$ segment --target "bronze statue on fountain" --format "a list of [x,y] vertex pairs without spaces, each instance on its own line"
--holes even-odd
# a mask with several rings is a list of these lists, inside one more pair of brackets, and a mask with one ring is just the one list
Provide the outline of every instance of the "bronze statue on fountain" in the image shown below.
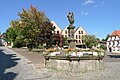
[[69,12],[67,17],[70,24],[67,28],[68,30],[68,35],[69,37],[68,38],[69,48],[71,48],[75,49],[76,47],[75,42],[76,40],[74,38],[74,30],[75,26],[73,26],[74,22],[74,16],[73,12]]

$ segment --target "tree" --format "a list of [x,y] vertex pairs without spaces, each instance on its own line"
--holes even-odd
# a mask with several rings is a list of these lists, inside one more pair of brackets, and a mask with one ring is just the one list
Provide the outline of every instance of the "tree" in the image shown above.
[[107,46],[103,44],[101,44],[100,47],[102,49],[107,50]]
[[23,28],[23,33],[25,40],[25,41],[27,44],[28,48],[32,48],[35,47],[40,44],[41,45],[45,44],[46,43],[48,48],[49,47],[50,47],[52,39],[52,32],[53,30],[52,25],[48,18],[45,16],[44,12],[41,12],[37,10],[38,9],[32,6],[31,7],[29,10],[25,10],[23,9],[22,13],[19,13],[19,15],[21,19],[19,19],[23,22],[22,23],[21,25],[25,28]]
[[56,44],[61,47],[67,45],[68,45],[68,41],[67,38],[62,35],[58,34],[55,33],[53,36],[52,43],[53,45],[57,45]]
[[105,39],[105,41],[107,41],[110,35],[111,34],[108,34]]
[[107,41],[110,35],[111,34],[107,34],[106,38],[104,39],[101,40],[103,41]]
[[98,44],[97,38],[93,35],[85,35],[84,37],[83,35],[83,40],[85,44],[88,48],[92,48],[93,46],[97,46]]
[[21,41],[24,42],[29,49],[29,50],[33,50],[31,49],[40,45],[44,45],[42,44],[46,43],[48,47],[51,45],[52,37],[52,32],[54,29],[52,28],[52,24],[42,11],[38,11],[37,8],[36,8],[31,5],[30,9],[27,10],[23,9],[22,10],[21,14],[19,11],[18,17],[19,15],[20,19],[12,21],[11,20],[11,24],[12,28],[11,26],[7,31],[7,34],[10,41],[11,38],[11,42],[14,42],[15,44],[19,44]]
[[19,21],[15,20],[12,20],[10,24],[12,26],[8,28],[6,32],[7,40],[11,42],[12,44],[13,42],[13,47],[22,47],[24,45],[24,41],[23,38],[25,37],[23,37],[21,29],[19,25]]
[[11,42],[15,42],[15,40],[17,36],[16,28],[11,27],[9,28],[8,28],[6,32],[8,40]]

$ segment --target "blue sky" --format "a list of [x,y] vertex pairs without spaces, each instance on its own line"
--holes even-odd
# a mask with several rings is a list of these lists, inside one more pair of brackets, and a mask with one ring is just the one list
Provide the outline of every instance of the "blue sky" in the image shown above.
[[0,3],[0,30],[2,33],[6,31],[6,30],[9,26],[10,21],[13,20],[19,19],[18,12],[21,12],[23,7],[25,9],[31,8],[30,7],[31,4],[39,9],[39,11],[44,11],[46,15],[51,21],[54,20],[62,30],[63,29],[70,24],[69,23],[67,17],[67,13],[69,12],[73,12],[74,14],[75,21],[74,25],[76,28],[80,26],[82,26],[88,34],[92,34],[101,39],[106,37],[107,34],[111,34],[114,30],[120,30],[120,0],[1,0]]

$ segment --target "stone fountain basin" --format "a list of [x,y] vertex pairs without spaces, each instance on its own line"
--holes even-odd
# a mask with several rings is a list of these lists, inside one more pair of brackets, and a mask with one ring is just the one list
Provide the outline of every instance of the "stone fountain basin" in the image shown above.
[[[73,56],[80,56],[78,57],[82,56],[87,55],[100,56],[98,55],[104,56],[104,53],[102,52],[100,53],[96,52],[92,52],[88,51],[90,52],[69,52],[65,55],[68,56],[68,55]],[[54,56],[62,54],[58,51],[59,52],[53,52],[48,55],[50,56]]]

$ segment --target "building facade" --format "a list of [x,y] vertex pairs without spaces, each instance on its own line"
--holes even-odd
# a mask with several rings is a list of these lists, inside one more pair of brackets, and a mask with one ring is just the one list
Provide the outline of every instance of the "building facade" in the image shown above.
[[55,28],[54,32],[57,34],[61,34],[62,30],[55,22],[56,21],[51,21],[51,22]]
[[107,41],[107,51],[110,52],[116,53],[120,53],[120,30],[117,30],[113,32],[109,37]]
[[83,45],[84,41],[83,40],[83,36],[88,34],[87,33],[80,25],[75,31],[74,34],[74,39],[76,39],[76,45]]
[[68,30],[66,26],[62,31],[61,35],[65,36],[63,37],[68,37]]
[[[75,30],[74,31],[74,38],[76,41],[76,45],[83,45],[84,41],[83,40],[83,36],[86,35],[87,35],[87,33],[83,28],[81,25],[80,27],[79,27]],[[54,21],[52,21],[53,25],[54,27],[55,25],[55,33],[56,33],[60,32],[58,33],[64,36],[64,37],[68,37],[68,30],[66,26],[63,30],[61,29],[60,28]]]

